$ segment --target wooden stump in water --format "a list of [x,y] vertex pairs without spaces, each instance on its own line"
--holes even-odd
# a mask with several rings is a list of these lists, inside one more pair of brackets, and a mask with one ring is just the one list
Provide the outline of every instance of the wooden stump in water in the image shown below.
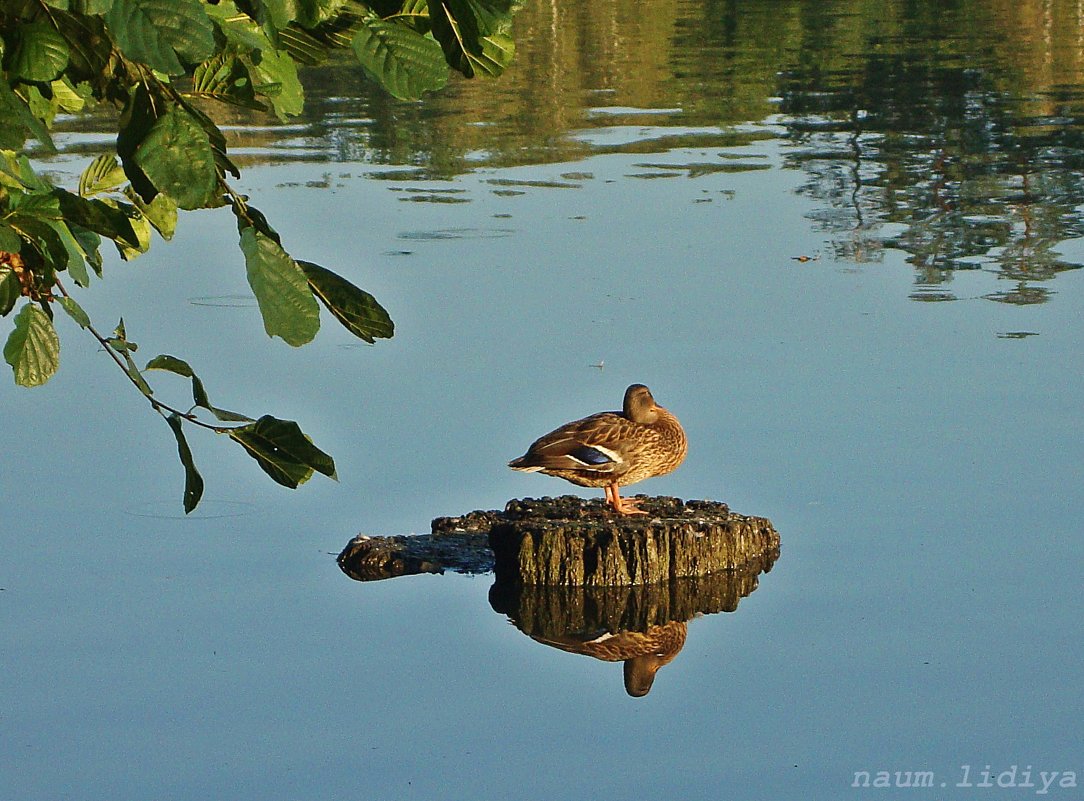
[[768,565],[779,555],[779,536],[767,519],[733,514],[725,504],[709,501],[682,501],[675,498],[639,498],[646,515],[620,516],[600,499],[586,500],[571,495],[554,498],[512,500],[503,511],[475,511],[463,516],[436,518],[430,535],[353,538],[337,559],[342,570],[357,580],[372,580],[426,572],[440,573],[447,569],[474,574],[495,569],[499,580],[534,585],[605,587],[652,584]]
[[690,501],[684,504],[680,499],[640,497],[640,507],[647,515],[618,516],[601,500],[586,501],[570,495],[558,498],[529,499],[508,502],[502,521],[490,529],[490,543],[494,552],[498,574],[516,574],[524,584],[576,586],[616,586],[649,584],[689,577],[700,577],[774,561],[779,551],[780,537],[767,519],[733,514],[725,504],[711,501]]

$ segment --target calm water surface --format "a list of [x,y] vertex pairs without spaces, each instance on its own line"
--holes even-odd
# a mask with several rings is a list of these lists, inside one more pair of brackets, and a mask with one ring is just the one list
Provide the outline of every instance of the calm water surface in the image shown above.
[[[0,480],[0,799],[473,799],[477,798],[1008,799],[1033,797],[1051,771],[1048,798],[1081,799],[1084,779],[1081,495],[1084,277],[1084,18],[1075,2],[929,4],[781,2],[529,5],[517,19],[517,68],[498,85],[461,84],[422,105],[396,104],[372,94],[352,71],[334,66],[309,75],[309,117],[289,127],[235,119],[231,134],[246,171],[240,187],[277,227],[292,254],[335,268],[375,294],[396,318],[396,338],[369,348],[328,322],[315,343],[297,351],[263,336],[229,218],[190,213],[175,240],[132,264],[108,263],[107,278],[78,299],[104,325],[120,316],[147,357],[167,351],[189,359],[219,405],[295,419],[337,458],[339,483],[317,478],[294,494],[270,483],[240,451],[210,437],[191,437],[209,492],[191,519],[179,514],[182,476],[169,432],[74,326],[62,330],[63,370],[46,388],[28,392],[0,382],[6,437]],[[625,695],[620,665],[546,647],[525,636],[490,606],[491,576],[421,576],[361,585],[340,573],[333,558],[352,535],[428,531],[430,518],[576,488],[503,466],[554,424],[616,405],[630,382],[646,382],[687,428],[691,455],[679,471],[637,487],[649,493],[724,500],[739,512],[770,517],[782,534],[782,557],[736,610],[692,619],[684,647],[642,699]],[[893,790],[852,786],[859,771],[934,771],[934,788]],[[100,138],[72,131],[56,171],[79,171]],[[1011,787],[979,787],[984,769],[996,780],[1016,765]]]

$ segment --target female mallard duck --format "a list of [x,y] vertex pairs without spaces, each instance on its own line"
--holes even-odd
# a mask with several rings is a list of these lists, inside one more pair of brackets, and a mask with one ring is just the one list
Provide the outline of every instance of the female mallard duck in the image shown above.
[[657,405],[648,387],[636,383],[626,389],[622,412],[602,412],[564,425],[535,441],[525,455],[508,463],[512,469],[528,472],[538,472],[559,477],[579,486],[605,488],[607,502],[620,514],[647,514],[636,507],[637,502],[619,496],[619,487],[671,472],[681,464],[687,453],[686,436],[679,422],[669,411]]

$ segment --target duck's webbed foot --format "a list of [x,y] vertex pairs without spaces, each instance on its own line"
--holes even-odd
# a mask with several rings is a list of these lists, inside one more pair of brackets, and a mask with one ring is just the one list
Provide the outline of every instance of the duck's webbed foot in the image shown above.
[[646,512],[638,508],[639,501],[633,499],[620,497],[618,484],[614,483],[606,487],[606,499],[613,507],[617,513],[625,515],[646,515]]

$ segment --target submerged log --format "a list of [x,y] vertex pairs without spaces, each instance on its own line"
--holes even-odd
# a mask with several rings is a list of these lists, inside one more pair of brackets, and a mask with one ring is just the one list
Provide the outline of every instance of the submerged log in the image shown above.
[[585,586],[621,586],[660,583],[686,577],[700,577],[743,568],[762,568],[778,556],[779,536],[767,519],[734,514],[721,502],[639,497],[643,516],[618,516],[601,499],[585,500],[571,495],[554,498],[512,500],[503,511],[476,511],[464,516],[435,518],[430,536],[355,537],[337,558],[341,569],[356,580],[371,580],[426,572],[439,573],[447,569],[474,574],[496,569],[499,579],[530,585]]
[[471,574],[490,572],[493,568],[493,555],[489,546],[488,531],[437,532],[429,535],[356,536],[346,546],[336,559],[344,573],[357,581],[370,581],[424,573],[442,574],[447,570]]

